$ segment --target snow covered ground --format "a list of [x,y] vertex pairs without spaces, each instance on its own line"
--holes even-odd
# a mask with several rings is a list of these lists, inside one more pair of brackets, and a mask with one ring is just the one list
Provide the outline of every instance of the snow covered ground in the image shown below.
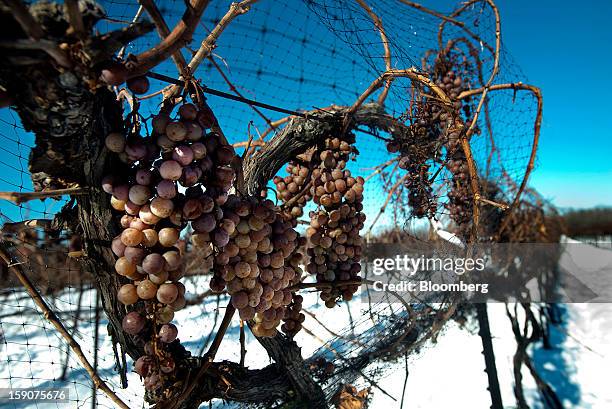
[[[553,349],[545,350],[538,344],[530,351],[538,370],[557,392],[566,408],[607,409],[612,407],[612,393],[607,372],[612,366],[612,304],[563,304],[564,324],[553,329],[552,338]],[[19,292],[0,299],[0,387],[69,387],[71,402],[66,404],[0,404],[4,408],[64,408],[91,407],[91,383],[75,358],[71,354],[66,380],[60,380],[66,345],[43,318],[36,314],[32,303]],[[409,374],[406,383],[404,409],[470,408],[488,408],[490,404],[481,343],[476,330],[461,328],[455,323],[449,323],[435,343],[430,342],[408,361]],[[489,314],[503,401],[506,408],[514,408],[512,360],[516,345],[503,304],[489,304]],[[213,328],[216,300],[210,299],[205,303],[179,312],[176,317],[181,341],[196,354]],[[113,352],[105,328],[106,322],[102,321],[100,328],[99,365],[103,377],[132,408],[142,407],[143,388],[136,374],[129,374],[129,388],[121,389],[114,368]],[[399,409],[405,380],[405,362],[399,362],[387,368],[385,377],[376,380],[392,398],[373,388],[372,409]],[[342,332],[349,324],[346,305],[329,310],[317,302],[315,293],[305,298],[309,308],[331,331]],[[83,295],[82,303],[86,322],[82,322],[75,336],[91,361],[93,354],[93,315],[94,293],[89,291]],[[238,324],[237,320],[229,331],[217,359],[239,360]],[[251,367],[262,367],[269,363],[264,351],[249,333],[247,347],[247,364]],[[57,311],[73,311],[76,305],[78,293],[73,289],[54,301]],[[322,342],[302,332],[296,338],[306,357],[322,346]],[[532,408],[542,408],[534,382],[526,371],[524,377],[525,392]],[[324,340],[332,336],[308,315],[304,326]],[[362,305],[357,298],[349,307],[354,321],[363,316]],[[98,406],[113,408],[112,404],[103,394],[97,393]],[[188,291],[197,288],[200,293],[206,284],[197,280],[188,285]],[[219,401],[213,403],[216,408],[233,407]],[[13,310],[20,313],[9,316]]]

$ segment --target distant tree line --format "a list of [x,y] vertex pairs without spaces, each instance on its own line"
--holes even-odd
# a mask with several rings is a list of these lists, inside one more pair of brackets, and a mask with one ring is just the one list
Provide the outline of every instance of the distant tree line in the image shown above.
[[612,235],[612,207],[596,207],[588,209],[571,209],[562,213],[562,217],[565,227],[568,236],[572,237],[587,236],[591,237]]

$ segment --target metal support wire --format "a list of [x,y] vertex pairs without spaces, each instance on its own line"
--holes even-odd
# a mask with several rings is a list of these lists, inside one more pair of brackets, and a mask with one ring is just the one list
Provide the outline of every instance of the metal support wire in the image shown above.
[[[232,100],[244,103],[266,109],[287,114],[301,117],[305,117],[304,113],[283,108],[263,103],[250,99],[238,96],[214,89],[208,87],[204,85],[202,87],[202,92],[213,95]],[[179,79],[177,79],[161,74],[149,72],[145,75],[158,80],[185,87],[185,82]]]

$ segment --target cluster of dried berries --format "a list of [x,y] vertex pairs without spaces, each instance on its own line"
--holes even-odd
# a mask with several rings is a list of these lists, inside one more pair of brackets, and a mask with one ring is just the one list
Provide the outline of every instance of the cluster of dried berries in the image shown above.
[[465,60],[461,60],[459,55],[455,54],[441,53],[435,60],[433,69],[436,84],[455,102],[453,102],[456,113],[444,112],[440,114],[441,121],[440,125],[444,131],[445,138],[443,140],[447,154],[447,167],[452,176],[450,190],[448,194],[449,201],[445,205],[450,217],[457,226],[457,232],[463,236],[467,235],[472,221],[473,213],[473,197],[470,186],[470,176],[467,161],[463,150],[460,145],[460,139],[466,130],[459,110],[463,109],[465,117],[469,119],[473,109],[469,101],[464,102],[456,100],[457,96],[467,89],[469,84],[462,78],[469,78],[469,66]]
[[387,144],[387,150],[391,153],[399,153],[400,157],[398,167],[407,172],[404,184],[408,192],[408,202],[414,215],[419,218],[426,217],[433,217],[437,210],[437,203],[434,197],[430,179],[432,175],[429,172],[432,161],[440,155],[440,116],[434,104],[424,102],[417,104],[415,119],[410,126],[405,138],[391,141]]
[[219,223],[223,216],[221,206],[226,202],[235,174],[229,165],[235,156],[233,148],[224,143],[223,139],[214,133],[205,134],[204,129],[211,126],[211,113],[206,109],[198,110],[195,105],[187,103],[179,107],[177,121],[162,113],[152,119],[153,135],[144,137],[133,131],[127,137],[121,132],[110,133],[105,140],[106,147],[127,164],[127,173],[107,175],[103,180],[102,189],[112,195],[110,201],[113,208],[123,214],[120,220],[122,232],[112,243],[112,250],[117,257],[115,268],[117,273],[132,281],[118,289],[118,300],[127,306],[133,306],[123,321],[123,329],[128,333],[149,341],[148,353],[137,360],[136,370],[144,379],[145,386],[150,394],[156,395],[171,383],[176,364],[169,347],[177,338],[177,328],[171,323],[174,313],[185,306],[185,287],[178,281],[184,274],[181,251],[177,246],[181,232],[190,222],[195,232],[191,239],[220,247],[228,243],[229,235],[223,223]]
[[470,118],[474,111],[470,98],[459,100],[456,99],[462,92],[468,90],[471,85],[469,79],[477,76],[473,71],[473,66],[469,61],[467,56],[460,52],[455,52],[445,49],[437,55],[432,65],[428,70],[433,73],[433,79],[437,86],[441,88],[445,93],[453,102],[453,106],[459,116],[459,111],[463,110],[463,117]]
[[472,218],[472,202],[466,158],[459,143],[465,128],[461,112],[462,108],[467,119],[473,109],[468,100],[457,100],[458,96],[469,87],[464,78],[470,78],[470,65],[457,54],[444,53],[439,54],[432,65],[425,69],[433,73],[432,80],[452,101],[452,107],[427,101],[417,102],[411,115],[414,119],[411,124],[405,138],[393,140],[386,145],[390,153],[399,152],[400,157],[398,166],[408,172],[404,183],[408,191],[408,203],[416,217],[435,217],[437,209],[437,201],[433,194],[430,168],[432,163],[440,161],[443,150],[446,154],[446,165],[452,176],[451,184],[448,196],[450,200],[445,205],[460,234],[467,232]]
[[272,201],[255,198],[231,195],[222,208],[223,215],[219,224],[227,234],[223,238],[223,242],[214,242],[220,251],[214,257],[214,275],[211,281],[211,289],[220,292],[227,288],[232,304],[239,312],[242,320],[255,320],[251,330],[256,336],[269,337],[276,335],[278,326],[285,315],[286,306],[292,303],[293,296],[288,287],[300,281],[302,271],[299,265],[302,255],[295,250],[303,244],[303,240],[293,228],[290,222],[279,217]]
[[319,154],[320,165],[313,169],[310,193],[318,206],[317,210],[310,213],[311,222],[307,232],[311,247],[308,249],[309,261],[306,268],[310,274],[316,274],[318,283],[331,283],[336,285],[322,289],[320,296],[328,308],[332,308],[340,297],[349,301],[358,288],[358,284],[338,286],[344,282],[356,280],[361,269],[360,262],[362,241],[359,232],[363,227],[365,219],[362,203],[363,199],[364,181],[361,177],[353,178],[350,171],[346,169],[346,164],[354,150],[349,141],[336,138],[328,138],[325,142],[325,147]]
[[284,204],[291,203],[283,208],[282,215],[284,219],[293,221],[293,226],[297,226],[297,219],[303,215],[303,209],[307,203],[312,198],[307,187],[310,180],[310,171],[307,167],[296,162],[289,162],[286,167],[287,176],[283,178],[279,176],[275,176],[273,180],[281,200]]
[[449,201],[445,205],[451,218],[455,222],[459,234],[463,236],[467,235],[472,222],[473,212],[473,196],[470,184],[470,176],[467,162],[462,150],[458,150],[448,162],[447,166],[452,175],[451,182],[452,186],[448,194]]
[[302,324],[305,319],[305,315],[301,312],[302,308],[303,298],[302,296],[294,293],[292,301],[286,308],[285,314],[283,319],[284,323],[282,324],[281,329],[284,333],[290,336],[295,336],[302,328]]

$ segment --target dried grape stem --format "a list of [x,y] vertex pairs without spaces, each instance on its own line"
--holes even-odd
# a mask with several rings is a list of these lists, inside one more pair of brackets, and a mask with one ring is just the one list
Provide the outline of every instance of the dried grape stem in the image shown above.
[[465,133],[465,138],[469,138],[474,131],[481,110],[490,87],[499,70],[499,58],[501,46],[501,19],[496,5],[490,0],[472,0],[464,5],[460,10],[464,9],[475,2],[482,1],[486,2],[494,11],[496,21],[495,26],[495,48],[493,68],[490,76],[483,88],[479,102],[470,125],[468,129]]
[[[210,33],[202,42],[199,48],[189,63],[187,67],[190,73],[194,73],[200,64],[204,59],[209,57],[220,35],[234,18],[247,12],[251,4],[258,0],[245,0],[239,3],[232,3],[228,11]],[[174,85],[169,87],[165,94],[165,100],[172,102],[179,94],[182,88],[178,85]],[[204,1],[208,4],[208,0]]]
[[275,131],[278,127],[279,126],[288,122],[293,118],[295,118],[293,116],[289,116],[280,119],[276,121],[271,122],[269,128],[260,135],[259,141],[263,141],[267,135],[273,131]]
[[299,192],[293,197],[281,206],[285,209],[289,209],[296,203],[306,194],[308,193],[313,184],[312,179],[304,185],[303,189]]
[[510,207],[506,204],[500,203],[478,196],[474,198],[476,199],[475,200],[494,206],[499,208],[503,210],[506,210]]
[[[461,6],[448,16],[446,16],[440,24],[438,30],[438,43],[440,48],[442,48],[444,27],[448,21],[463,28],[466,33],[474,38],[479,43],[484,45],[492,52],[493,52],[492,48],[478,36],[474,35],[466,28],[464,23],[461,22],[455,19],[458,16],[469,7],[476,3],[480,2],[487,3],[494,11],[496,19],[496,28],[501,28],[501,19],[497,7],[492,0],[472,0],[464,2]],[[499,46],[495,48],[499,51]],[[460,23],[460,25],[455,23],[456,22]]]
[[[466,157],[465,159],[467,164],[470,178],[470,186],[474,199],[480,197],[480,191],[479,180],[469,141],[465,133],[464,133],[460,141],[462,149]],[[477,238],[480,218],[480,210],[478,200],[474,200],[472,218],[472,226],[470,234],[470,241],[475,242]]]
[[[491,74],[483,89],[479,102],[467,131],[462,133],[461,141],[461,145],[465,155],[470,177],[470,185],[474,198],[480,197],[480,191],[479,180],[469,141],[470,137],[475,130],[478,119],[490,87],[499,70],[499,56],[501,45],[501,19],[497,8],[491,0],[484,0],[493,10],[496,18],[495,33],[495,45],[494,62]],[[480,211],[478,201],[474,199],[473,208],[473,222],[470,237],[472,242],[476,240],[478,233]],[[470,5],[480,0],[472,0],[466,4],[451,16],[457,15]]]
[[389,70],[383,73],[371,83],[369,87],[364,91],[347,112],[347,115],[354,113],[365,101],[369,96],[383,85],[386,81],[390,79],[392,80],[399,77],[407,77],[413,82],[415,82],[425,86],[431,89],[446,107],[451,108],[452,104],[445,92],[439,87],[426,75],[418,70],[414,67],[400,70]]
[[198,50],[193,57],[189,64],[189,67],[193,73],[202,61],[210,56],[220,35],[234,18],[249,11],[250,5],[256,2],[258,0],[245,0],[239,3],[232,3],[228,11],[201,44]]
[[[131,22],[131,24],[135,24],[140,18],[144,10],[143,6],[141,5],[140,5],[137,10]],[[117,55],[118,58],[122,59],[125,53],[126,48],[125,44],[119,51]],[[144,99],[142,98],[141,98],[139,99]]]
[[266,143],[258,140],[252,141],[253,140],[250,141],[246,140],[248,141],[237,142],[232,144],[233,147],[236,148],[242,147],[246,147],[250,145],[251,147],[258,146],[262,146]]

